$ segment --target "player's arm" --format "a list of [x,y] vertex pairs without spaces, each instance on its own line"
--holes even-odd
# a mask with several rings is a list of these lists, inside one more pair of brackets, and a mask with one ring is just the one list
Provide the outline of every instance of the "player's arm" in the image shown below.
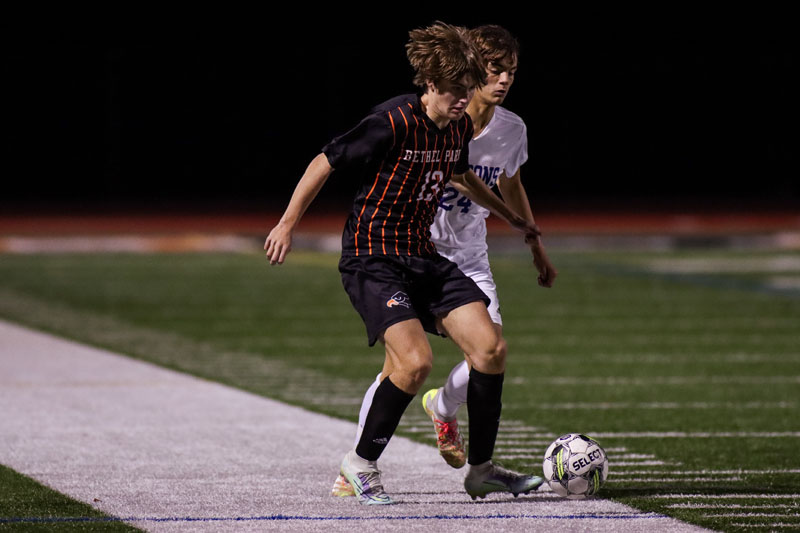
[[[531,223],[536,224],[530,203],[520,176],[520,169],[512,176],[507,178],[504,173],[498,180],[497,185],[504,201],[511,209]],[[541,235],[525,240],[530,245],[534,264],[539,273],[538,283],[544,287],[551,287],[558,273],[550,261],[541,240]]]
[[288,206],[277,225],[270,232],[265,243],[266,257],[271,265],[282,264],[286,256],[291,249],[292,235],[295,228],[308,207],[317,195],[333,170],[325,154],[320,152],[310,163],[297,185],[291,198]]
[[536,238],[540,235],[539,228],[533,223],[520,216],[510,209],[470,168],[464,174],[455,174],[451,177],[450,184],[460,192],[474,202],[488,209],[497,216],[505,220],[514,228],[520,231],[525,235],[526,241]]

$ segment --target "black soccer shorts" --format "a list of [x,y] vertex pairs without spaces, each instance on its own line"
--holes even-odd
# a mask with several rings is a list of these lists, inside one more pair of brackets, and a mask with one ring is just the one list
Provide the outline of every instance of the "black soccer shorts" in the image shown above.
[[371,347],[389,326],[408,319],[418,318],[427,332],[443,336],[436,326],[436,317],[471,302],[482,301],[488,306],[490,301],[473,280],[461,272],[456,264],[437,254],[432,256],[342,256],[338,266],[344,287],[354,307],[366,325],[368,342]]

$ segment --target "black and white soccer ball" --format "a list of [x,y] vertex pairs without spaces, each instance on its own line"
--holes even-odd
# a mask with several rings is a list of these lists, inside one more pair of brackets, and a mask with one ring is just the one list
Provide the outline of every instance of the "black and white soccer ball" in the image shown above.
[[543,465],[544,477],[553,491],[560,496],[572,499],[583,499],[597,493],[607,478],[608,472],[608,461],[605,451],[596,441],[586,435],[573,433],[560,436],[550,445],[545,453]]

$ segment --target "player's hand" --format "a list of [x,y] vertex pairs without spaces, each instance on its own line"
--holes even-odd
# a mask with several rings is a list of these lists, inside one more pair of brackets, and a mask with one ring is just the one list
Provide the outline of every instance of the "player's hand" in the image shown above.
[[292,234],[292,230],[279,222],[271,231],[266,239],[264,247],[267,259],[271,265],[282,264],[286,256],[291,250]]
[[539,273],[538,280],[538,284],[543,287],[548,288],[552,287],[558,274],[557,271],[550,261],[540,240],[537,238],[530,242],[531,250],[533,257],[533,264]]

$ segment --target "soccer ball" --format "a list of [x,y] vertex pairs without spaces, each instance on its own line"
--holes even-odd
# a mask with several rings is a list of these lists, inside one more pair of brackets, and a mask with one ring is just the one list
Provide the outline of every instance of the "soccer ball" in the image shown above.
[[555,440],[548,448],[544,456],[543,469],[545,478],[553,491],[559,495],[571,499],[582,499],[597,493],[608,476],[608,461],[604,450],[596,441],[582,434],[566,434]]

